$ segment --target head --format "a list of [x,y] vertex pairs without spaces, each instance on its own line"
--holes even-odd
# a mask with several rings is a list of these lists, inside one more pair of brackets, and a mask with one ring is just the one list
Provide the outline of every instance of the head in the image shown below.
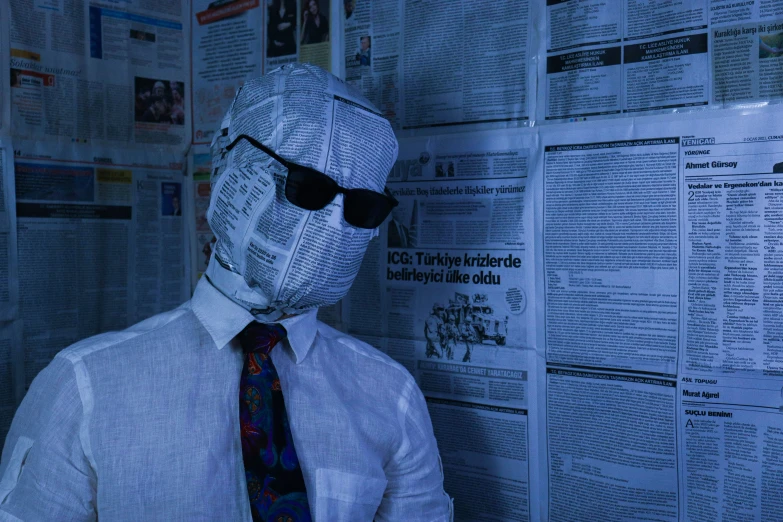
[[365,51],[370,48],[370,37],[368,36],[362,36],[360,40],[361,49]]
[[[274,320],[283,315],[333,304],[347,293],[357,273],[369,241],[379,233],[377,228],[358,227],[349,223],[357,202],[371,201],[353,193],[348,208],[345,194],[339,192],[320,209],[308,210],[292,203],[287,188],[305,190],[307,186],[288,183],[289,169],[241,135],[247,135],[282,161],[317,171],[317,175],[347,190],[362,189],[381,195],[399,148],[390,125],[359,92],[318,67],[307,64],[290,64],[247,82],[238,92],[213,141],[213,187],[207,218],[218,241],[206,273],[213,285],[262,320]],[[313,107],[355,117],[336,119],[331,130],[322,127],[320,114],[313,114]],[[233,208],[243,210],[232,215],[232,226],[228,228],[224,215]],[[237,190],[239,183],[251,187],[250,192]],[[269,111],[270,104],[280,107],[280,111]],[[351,100],[352,104],[337,101],[336,97]],[[368,125],[372,128],[370,142],[366,129]]]
[[344,0],[344,7],[345,13],[347,17],[351,15],[353,13],[355,6],[355,0]]
[[163,113],[166,109],[166,103],[164,98],[160,96],[153,96],[151,99],[152,102],[151,107],[155,112],[159,114]]
[[318,14],[319,12],[319,4],[318,0],[309,0],[307,3],[307,8],[310,14],[314,16]]
[[405,217],[405,210],[402,206],[398,205],[392,209],[392,219],[393,219],[399,223],[403,224]]
[[163,97],[165,94],[165,85],[160,81],[156,81],[153,87],[152,93],[154,96]]
[[170,87],[171,85],[172,98],[175,103],[183,102],[182,92],[183,88],[179,82],[171,82]]

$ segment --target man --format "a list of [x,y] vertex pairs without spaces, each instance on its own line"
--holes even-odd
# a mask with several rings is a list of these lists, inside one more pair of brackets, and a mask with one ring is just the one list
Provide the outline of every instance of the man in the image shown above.
[[355,56],[355,60],[362,66],[371,66],[371,60],[370,36],[364,36],[360,38],[360,48],[357,52]]
[[466,314],[458,327],[459,331],[459,336],[464,342],[466,347],[466,351],[463,357],[463,362],[470,362],[472,345],[475,339],[475,332],[472,327],[468,323],[468,317]]
[[441,359],[442,355],[441,353],[440,332],[442,328],[443,322],[440,316],[440,312],[443,308],[442,304],[437,303],[433,305],[432,312],[425,322],[425,336],[427,343],[425,355],[429,358],[435,356]]
[[157,96],[152,96],[150,105],[143,114],[140,121],[152,123],[170,123],[169,114],[165,98]]
[[390,125],[365,98],[325,71],[307,64],[291,64],[244,84],[237,94],[213,143],[214,185],[207,217],[217,239],[210,263],[191,300],[173,311],[153,317],[124,331],[99,335],[61,351],[33,382],[12,423],[0,463],[0,520],[5,521],[149,521],[450,521],[451,501],[443,490],[438,452],[424,398],[408,371],[377,350],[316,320],[317,308],[337,301],[348,292],[369,242],[395,202],[383,186],[399,150]]
[[164,83],[161,81],[156,81],[153,86],[153,93],[152,91],[153,96],[160,97],[164,97],[166,92]]
[[388,224],[387,244],[389,248],[407,248],[410,246],[409,235],[409,228],[402,224],[405,217],[405,210],[398,206],[392,209],[392,218]]
[[454,348],[456,348],[456,341],[459,336],[459,332],[456,325],[456,320],[453,314],[448,314],[448,322],[445,324],[443,329],[444,333],[444,351],[448,359],[452,361],[453,357]]
[[175,195],[176,196],[172,196],[172,215],[175,216],[181,216],[181,209],[180,204],[179,197]]

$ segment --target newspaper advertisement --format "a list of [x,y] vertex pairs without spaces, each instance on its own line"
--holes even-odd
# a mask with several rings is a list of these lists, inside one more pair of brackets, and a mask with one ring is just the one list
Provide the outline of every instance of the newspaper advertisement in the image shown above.
[[19,289],[17,249],[16,210],[14,185],[13,156],[14,152],[9,138],[0,137],[0,322],[18,318]]
[[211,153],[209,147],[195,146],[191,150],[188,156],[188,168],[192,187],[190,191],[193,215],[188,226],[190,236],[191,252],[191,290],[195,290],[195,286],[200,278],[205,272],[215,246],[216,238],[212,232],[206,217],[211,195]]
[[184,151],[190,140],[190,104],[186,98],[189,88],[189,74],[187,2],[157,2],[142,0],[119,3],[93,3],[76,0],[44,1],[10,0],[10,65],[11,117],[15,135],[31,139],[66,138],[75,143],[93,143],[111,146],[130,143],[161,146]]
[[40,370],[47,365],[58,351],[77,341],[102,332],[123,329],[155,314],[174,308],[187,299],[189,287],[184,219],[182,215],[183,158],[179,155],[148,152],[136,152],[63,143],[59,144],[18,141],[15,165],[19,253],[20,313],[24,320],[22,336],[26,388]]
[[192,126],[192,142],[209,144],[236,92],[246,79],[262,75],[262,23],[264,5],[257,0],[236,0],[225,2],[206,0],[194,0],[190,3],[192,31],[191,56],[192,62],[192,96],[190,101],[193,113]]
[[552,127],[541,130],[543,175],[540,181],[537,247],[539,275],[538,343],[546,353],[545,405],[547,426],[540,434],[547,442],[548,520],[598,519],[611,520],[645,519],[702,521],[727,520],[770,521],[783,519],[783,507],[779,495],[783,465],[779,451],[783,442],[783,330],[780,318],[781,217],[783,213],[783,142],[779,129],[779,110],[735,116],[715,114],[657,117],[642,123],[585,124],[565,131]]
[[538,118],[553,121],[580,121],[588,118],[686,111],[711,107],[719,108],[760,102],[779,103],[783,98],[783,8],[774,0],[747,1],[713,0],[679,0],[660,2],[625,0],[616,3],[603,0],[546,0],[546,57],[540,61]]
[[351,0],[344,3],[344,68],[346,81],[355,85],[376,105],[397,130],[428,132],[445,127],[482,123],[509,126],[526,125],[533,117],[532,108],[535,101],[536,69],[535,63],[539,45],[536,19],[541,11],[534,2],[527,0],[500,0],[493,2],[464,2],[400,0]]
[[[538,484],[530,478],[537,449],[535,414],[536,385],[530,374],[536,353],[531,347],[533,317],[528,305],[533,289],[532,225],[533,207],[527,181],[535,162],[536,133],[522,128],[511,133],[493,131],[440,139],[401,139],[398,159],[387,184],[400,203],[382,228],[378,240],[371,242],[353,288],[343,301],[342,316],[344,330],[386,353],[412,372],[427,400],[444,468],[446,490],[454,499],[457,520],[490,519],[508,521],[536,520]],[[491,485],[477,491],[476,481]]]

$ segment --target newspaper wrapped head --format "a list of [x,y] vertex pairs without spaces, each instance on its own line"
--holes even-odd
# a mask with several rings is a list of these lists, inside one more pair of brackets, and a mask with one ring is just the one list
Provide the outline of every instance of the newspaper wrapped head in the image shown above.
[[287,169],[240,135],[249,136],[287,161],[314,169],[329,176],[345,189],[362,188],[382,193],[389,173],[397,157],[398,145],[391,127],[374,106],[354,88],[316,66],[305,64],[290,64],[277,69],[262,77],[246,82],[236,95],[212,144],[212,193],[207,219],[217,239],[206,273],[213,285],[230,298],[247,308],[260,320],[273,321],[281,316],[335,303],[347,293],[358,271],[369,241],[378,234],[378,230],[357,228],[346,222],[343,216],[344,194],[337,194],[333,201],[321,210],[307,211],[290,203],[285,194]]

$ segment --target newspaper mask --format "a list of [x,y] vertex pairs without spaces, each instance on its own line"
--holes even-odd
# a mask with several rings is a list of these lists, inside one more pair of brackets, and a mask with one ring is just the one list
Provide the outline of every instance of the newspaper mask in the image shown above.
[[237,94],[212,143],[213,169],[211,202],[206,216],[217,240],[206,274],[214,286],[262,320],[273,321],[283,315],[334,304],[347,293],[358,271],[369,241],[379,233],[377,229],[361,229],[348,224],[343,217],[343,195],[339,194],[322,210],[308,211],[291,204],[285,196],[286,168],[241,138],[228,153],[225,148],[241,135],[250,136],[286,160],[323,172],[347,189],[360,188],[383,192],[387,177],[397,157],[398,145],[391,127],[370,102],[352,87],[316,66],[305,64],[289,64],[257,79],[246,82]]

